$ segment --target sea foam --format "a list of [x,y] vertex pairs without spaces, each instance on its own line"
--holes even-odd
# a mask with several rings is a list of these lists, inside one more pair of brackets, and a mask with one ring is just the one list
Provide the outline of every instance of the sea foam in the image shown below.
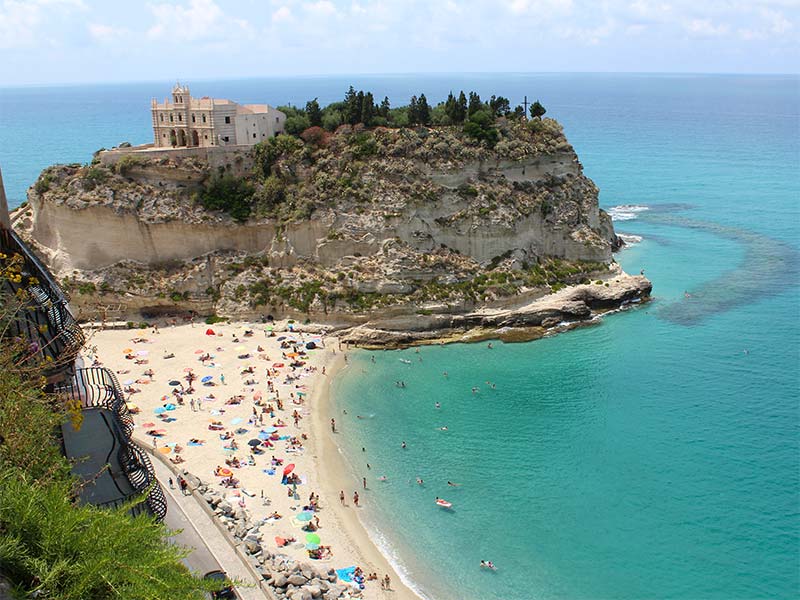
[[608,209],[607,212],[611,217],[613,221],[622,221],[633,220],[637,218],[639,213],[649,210],[649,207],[640,205],[618,205]]

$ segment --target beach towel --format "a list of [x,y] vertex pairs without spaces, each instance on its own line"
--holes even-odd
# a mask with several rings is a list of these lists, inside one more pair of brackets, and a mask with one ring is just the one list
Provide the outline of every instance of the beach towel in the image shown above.
[[203,443],[201,442],[188,442],[187,446],[203,446]]
[[353,577],[356,567],[352,566],[347,568],[337,569],[335,571],[339,579],[346,583],[353,583]]

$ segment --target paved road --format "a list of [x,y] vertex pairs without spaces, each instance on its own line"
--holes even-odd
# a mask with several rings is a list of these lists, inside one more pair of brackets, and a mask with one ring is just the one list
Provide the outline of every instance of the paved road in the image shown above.
[[258,587],[256,580],[233,549],[207,513],[193,496],[183,496],[175,483],[175,489],[169,489],[168,479],[176,477],[158,457],[153,457],[152,462],[157,478],[164,489],[168,507],[165,523],[170,529],[183,529],[171,539],[177,543],[193,550],[183,561],[191,571],[202,574],[212,570],[221,569],[231,577],[243,581],[246,585],[235,588],[242,600],[268,600],[268,596]]

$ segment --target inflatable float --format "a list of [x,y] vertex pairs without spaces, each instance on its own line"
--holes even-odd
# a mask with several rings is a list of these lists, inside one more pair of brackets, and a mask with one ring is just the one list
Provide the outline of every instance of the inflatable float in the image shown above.
[[440,507],[448,509],[452,508],[452,503],[440,498],[437,498],[435,501],[436,505]]

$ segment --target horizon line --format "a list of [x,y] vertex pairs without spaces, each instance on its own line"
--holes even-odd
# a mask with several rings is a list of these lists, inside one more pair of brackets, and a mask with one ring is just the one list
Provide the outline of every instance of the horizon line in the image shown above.
[[[736,76],[759,77],[800,77],[800,73],[782,72],[734,72],[670,71],[506,71],[427,71],[419,72],[407,71],[401,72],[392,72],[330,73],[324,74],[282,75],[264,75],[229,77],[209,77],[191,78],[177,77],[176,80],[203,82],[247,81],[258,80],[280,80],[325,79],[345,77],[389,77],[416,76],[421,77],[478,75],[476,76],[495,75],[618,75],[641,76]],[[0,85],[0,89],[12,89],[33,88],[125,85],[172,82],[171,78],[151,79],[65,81],[47,82],[32,82],[7,85]]]

